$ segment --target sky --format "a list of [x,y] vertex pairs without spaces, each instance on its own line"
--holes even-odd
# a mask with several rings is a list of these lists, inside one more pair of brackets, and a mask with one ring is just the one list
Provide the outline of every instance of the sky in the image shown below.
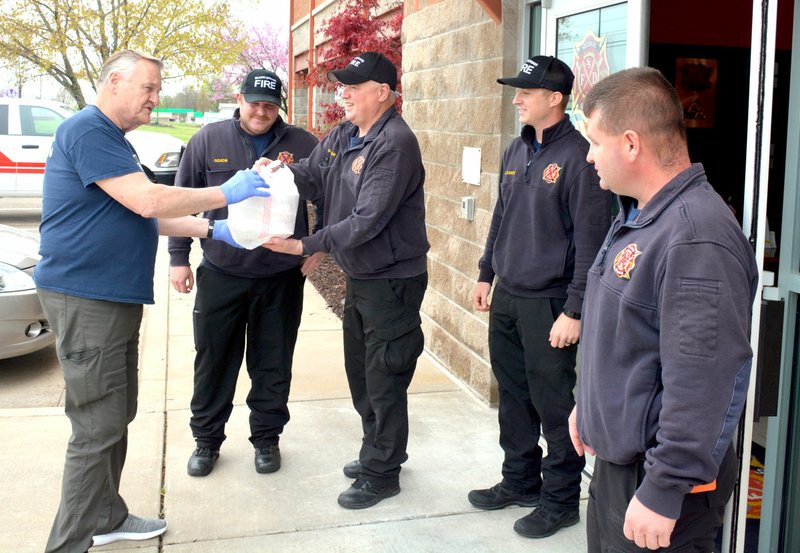
[[[227,0],[232,9],[232,15],[246,21],[261,22],[288,23],[289,11],[289,0]],[[215,0],[206,0],[206,3],[211,4]]]

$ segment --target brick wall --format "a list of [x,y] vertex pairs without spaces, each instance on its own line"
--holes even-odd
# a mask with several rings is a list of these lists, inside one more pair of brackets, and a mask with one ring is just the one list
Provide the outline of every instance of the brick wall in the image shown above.
[[[482,253],[497,193],[499,160],[503,149],[516,133],[516,113],[511,104],[511,93],[495,82],[499,76],[516,73],[518,69],[518,2],[509,1],[504,4],[501,24],[496,23],[476,0],[406,0],[403,33],[403,82],[404,116],[419,138],[426,170],[426,216],[431,250],[429,254],[429,285],[423,308],[427,348],[443,365],[487,402],[496,403],[496,385],[490,371],[487,341],[488,316],[471,308],[471,294],[477,275],[477,262]],[[461,175],[462,149],[466,146],[481,148],[481,186],[462,183]],[[471,222],[459,218],[461,197],[476,195],[476,219]]]

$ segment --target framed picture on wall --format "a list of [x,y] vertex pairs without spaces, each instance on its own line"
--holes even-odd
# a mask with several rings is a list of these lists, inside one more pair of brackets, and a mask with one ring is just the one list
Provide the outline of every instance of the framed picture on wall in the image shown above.
[[689,128],[713,128],[715,119],[715,102],[717,83],[717,60],[694,58],[676,58],[676,88],[683,107],[685,126]]

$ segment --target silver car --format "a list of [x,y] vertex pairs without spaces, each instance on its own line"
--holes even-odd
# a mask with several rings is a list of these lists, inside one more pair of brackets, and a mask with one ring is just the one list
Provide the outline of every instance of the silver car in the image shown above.
[[34,268],[40,258],[38,254],[39,242],[35,235],[0,224],[0,359],[24,355],[44,348],[54,343],[55,337],[43,313],[36,291],[32,276]]

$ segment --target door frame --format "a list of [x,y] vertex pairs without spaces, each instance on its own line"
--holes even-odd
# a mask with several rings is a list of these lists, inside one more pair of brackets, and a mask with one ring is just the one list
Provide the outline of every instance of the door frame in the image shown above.
[[[792,55],[791,68],[786,158],[780,254],[776,296],[785,301],[777,412],[777,417],[771,417],[768,424],[767,443],[759,541],[759,553],[777,551],[786,530],[782,523],[799,507],[796,499],[788,505],[784,504],[785,486],[791,484],[797,476],[798,465],[787,466],[787,456],[792,455],[789,445],[797,439],[800,430],[794,426],[797,407],[792,405],[792,392],[797,383],[793,368],[796,348],[798,344],[797,323],[798,298],[800,294],[800,219],[797,215],[800,204],[798,185],[800,178],[800,135],[792,131],[800,126],[800,59]],[[794,0],[792,42],[792,52],[800,52],[800,0]],[[775,28],[776,17],[767,21],[767,27]],[[771,8],[777,12],[777,0],[773,0]],[[754,16],[754,33],[756,24]]]

